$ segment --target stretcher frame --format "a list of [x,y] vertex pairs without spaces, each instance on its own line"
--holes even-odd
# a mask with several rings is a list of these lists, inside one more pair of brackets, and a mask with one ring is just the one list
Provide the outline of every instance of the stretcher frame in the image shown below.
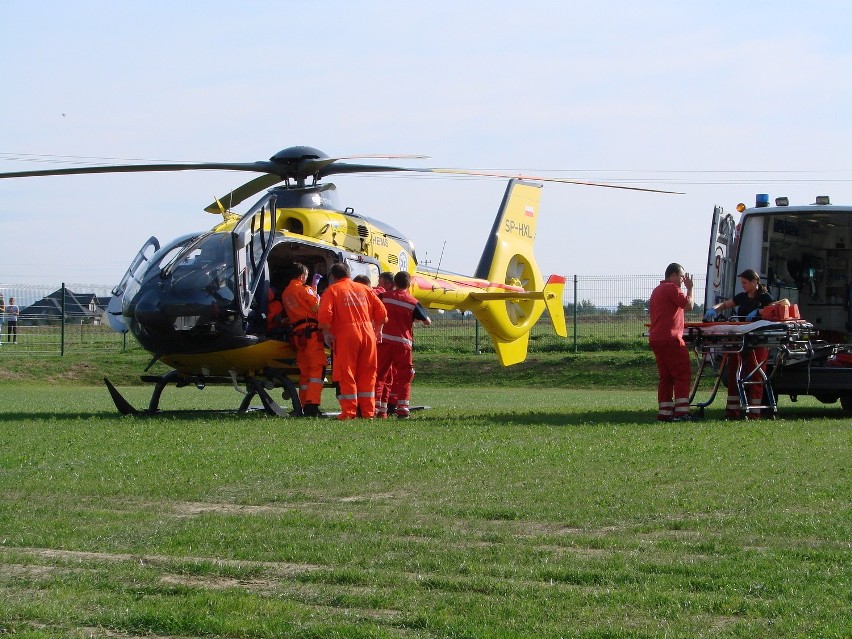
[[[739,355],[735,376],[741,416],[746,417],[749,412],[769,410],[773,419],[777,413],[776,397],[772,384],[773,375],[793,353],[806,353],[811,350],[810,339],[814,332],[812,323],[801,320],[773,321],[759,320],[752,322],[706,322],[685,324],[684,341],[693,348],[698,361],[698,369],[690,392],[689,403],[698,410],[699,417],[704,417],[704,411],[715,399],[723,379],[728,373],[728,364],[732,356]],[[708,399],[704,401],[695,401],[709,363],[715,377]],[[758,404],[749,404],[747,388],[758,384],[762,386],[764,402]],[[755,367],[745,366],[746,360],[745,354],[758,348],[765,348],[766,356],[757,361]]]

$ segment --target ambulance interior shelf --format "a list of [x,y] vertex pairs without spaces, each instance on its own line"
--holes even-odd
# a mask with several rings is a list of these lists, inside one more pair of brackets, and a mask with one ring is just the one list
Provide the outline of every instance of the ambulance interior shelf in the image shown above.
[[767,280],[770,291],[776,298],[787,298],[797,304],[800,300],[808,306],[844,306],[848,304],[849,294],[848,288],[849,276],[849,251],[845,249],[819,249],[798,255],[794,258],[785,257],[785,253],[768,252]]
[[850,323],[850,299],[852,280],[852,264],[850,244],[850,222],[845,215],[834,215],[829,212],[806,216],[775,216],[768,219],[763,234],[763,269],[770,293],[777,299],[785,298],[800,306],[802,315],[812,321],[819,330],[833,332],[837,342],[848,332]]

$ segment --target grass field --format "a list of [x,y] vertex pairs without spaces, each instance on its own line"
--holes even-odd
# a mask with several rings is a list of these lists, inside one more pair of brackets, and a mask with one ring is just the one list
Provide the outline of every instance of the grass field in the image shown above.
[[[457,387],[510,386],[650,389],[656,384],[656,369],[652,354],[646,349],[642,351],[618,351],[602,353],[543,353],[530,355],[525,362],[506,368],[502,367],[493,354],[473,355],[416,353],[417,384]],[[47,384],[54,386],[100,385],[105,375],[114,383],[122,385],[139,384],[140,375],[151,360],[151,355],[139,348],[126,352],[72,353],[62,357],[28,357],[14,356],[0,357],[0,384]],[[150,370],[150,374],[162,374],[170,369],[158,362]]]
[[[655,423],[653,390],[570,390],[549,388],[417,386],[413,400],[434,406],[407,421],[290,420],[209,412],[138,418],[118,417],[102,387],[8,383],[0,391],[0,633],[26,637],[835,637],[852,637],[852,429],[838,408],[803,401],[783,404],[783,420],[755,422],[708,421],[671,426]],[[192,389],[164,393],[163,408],[233,407],[239,400],[233,389]],[[149,389],[127,386],[121,389],[135,405],[145,406]]]

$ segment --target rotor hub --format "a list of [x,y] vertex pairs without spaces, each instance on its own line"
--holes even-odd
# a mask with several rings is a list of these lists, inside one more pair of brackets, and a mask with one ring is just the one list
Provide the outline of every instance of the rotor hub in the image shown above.
[[315,160],[328,159],[329,156],[323,152],[315,148],[307,146],[292,146],[284,149],[271,156],[270,161],[282,164],[289,164],[295,166],[300,162],[304,160]]

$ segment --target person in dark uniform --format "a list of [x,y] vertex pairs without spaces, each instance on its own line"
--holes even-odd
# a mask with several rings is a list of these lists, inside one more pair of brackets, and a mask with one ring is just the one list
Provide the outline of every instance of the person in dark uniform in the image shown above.
[[[760,310],[776,301],[760,281],[760,276],[752,269],[747,269],[738,275],[743,290],[732,298],[719,303],[708,309],[703,321],[712,321],[716,319],[720,310],[735,309],[733,317],[743,321],[752,322],[760,319]],[[733,354],[728,357],[729,366],[727,383],[728,394],[725,418],[738,419],[742,417],[736,374],[741,365],[744,375],[757,369],[759,364],[765,371],[765,363],[768,356],[768,348],[758,347],[753,349],[749,349],[740,354]],[[763,383],[748,384],[747,394],[749,406],[760,406],[763,399]],[[760,408],[749,408],[746,415],[750,419],[760,419]]]

